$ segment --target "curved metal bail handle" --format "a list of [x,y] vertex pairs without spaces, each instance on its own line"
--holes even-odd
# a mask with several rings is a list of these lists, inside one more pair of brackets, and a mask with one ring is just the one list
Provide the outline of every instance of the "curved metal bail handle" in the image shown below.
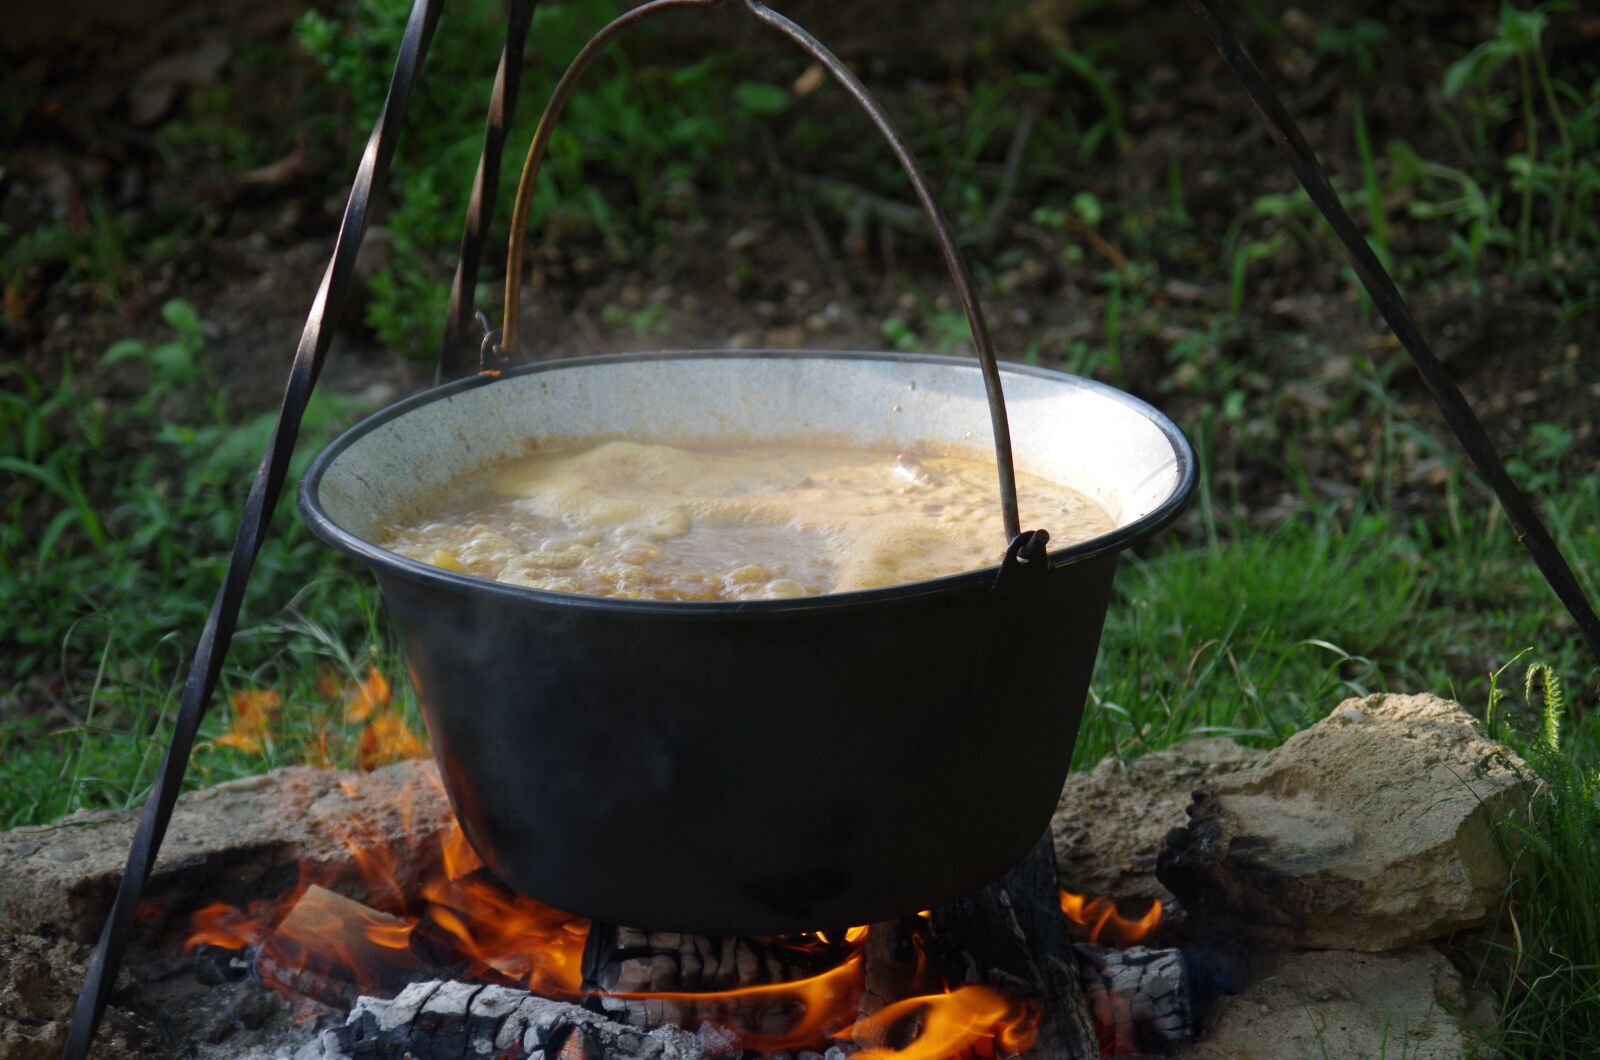
[[1037,575],[1048,569],[1048,562],[1035,562],[1044,559],[1050,536],[1047,530],[1040,529],[1021,532],[1010,540],[992,586],[997,589],[1014,581],[1025,570]]
[[[1018,538],[1020,527],[1010,433],[1000,372],[974,282],[946,219],[915,156],[882,107],[853,73],[823,44],[796,23],[757,0],[744,0],[744,6],[753,16],[791,41],[820,65],[841,85],[865,112],[899,160],[932,227],[970,327],[985,386],[993,435],[1005,535],[1008,543]],[[554,123],[559,119],[578,81],[604,47],[626,28],[663,11],[676,8],[719,6],[727,0],[652,0],[612,20],[587,43],[561,77],[543,112],[525,161],[513,210],[506,271],[501,350],[514,355],[519,333],[521,275],[527,216],[533,185],[547,149]]]

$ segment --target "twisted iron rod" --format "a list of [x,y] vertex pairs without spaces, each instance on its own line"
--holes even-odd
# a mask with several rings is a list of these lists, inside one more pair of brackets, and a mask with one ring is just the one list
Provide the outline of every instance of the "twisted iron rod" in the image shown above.
[[366,230],[373,189],[384,183],[413,85],[432,38],[444,0],[415,0],[398,54],[387,97],[362,156],[332,254],[317,291],[293,360],[278,419],[247,500],[226,575],[196,646],[171,737],[158,774],[141,812],[128,860],[76,1002],[64,1055],[70,1060],[83,1060],[91,1047],[133,925],[140,896],[162,842],[200,724],[209,705],[235,628],[248,580],[282,488],[300,426],[348,292],[358,250]]

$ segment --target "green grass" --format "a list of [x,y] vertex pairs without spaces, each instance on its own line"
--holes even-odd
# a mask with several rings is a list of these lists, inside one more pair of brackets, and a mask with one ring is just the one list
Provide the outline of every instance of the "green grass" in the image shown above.
[[1491,733],[1516,747],[1528,765],[1523,772],[1530,808],[1528,820],[1511,820],[1501,827],[1501,838],[1511,863],[1513,879],[1502,904],[1502,925],[1491,935],[1478,980],[1507,999],[1491,1044],[1511,1056],[1580,1058],[1600,1055],[1600,775],[1591,756],[1569,754],[1570,739],[1562,731],[1582,716],[1577,702],[1567,703],[1559,674],[1546,664],[1526,665],[1522,706],[1526,720],[1520,725],[1502,720],[1511,700],[1500,686],[1502,676],[1515,680],[1515,673],[1496,673],[1487,695]]
[[[202,325],[191,306],[175,300],[163,310],[174,336],[154,345],[125,341],[114,344],[103,359],[103,371],[131,371],[119,361],[141,365],[143,397],[120,409],[98,398],[69,372],[48,387],[20,365],[11,365],[0,401],[0,467],[9,477],[0,524],[0,655],[8,678],[0,718],[0,826],[47,820],[84,806],[124,806],[137,803],[150,779],[192,644],[223,575],[243,500],[273,424],[271,414],[242,420],[229,410],[223,392],[204,366]],[[368,586],[314,540],[291,512],[280,511],[246,597],[244,630],[230,659],[224,688],[283,687],[285,733],[291,733],[315,702],[296,680],[311,688],[322,665],[364,671],[364,657],[380,653]],[[357,410],[349,399],[323,394],[309,408],[293,473]],[[198,763],[197,779],[257,771],[262,762],[228,752]],[[337,623],[321,641],[285,620],[300,610]],[[284,738],[279,754],[306,745]]]

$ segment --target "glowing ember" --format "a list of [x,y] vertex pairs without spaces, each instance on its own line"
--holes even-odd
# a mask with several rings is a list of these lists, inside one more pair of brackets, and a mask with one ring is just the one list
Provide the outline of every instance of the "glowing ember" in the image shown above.
[[190,924],[191,934],[184,944],[184,951],[188,952],[203,944],[225,949],[239,949],[259,943],[270,931],[278,914],[287,902],[275,900],[253,902],[244,910],[219,902],[212,903],[192,913]]
[[[858,942],[865,938],[869,929],[866,925],[848,927],[843,934],[843,943],[850,944]],[[835,940],[830,940],[827,932],[817,931],[815,936],[825,944],[832,944]]]
[[1161,924],[1162,905],[1159,900],[1154,901],[1148,911],[1139,918],[1130,920],[1120,915],[1114,902],[1107,897],[1091,897],[1061,890],[1061,911],[1072,923],[1087,929],[1087,942],[1098,945],[1102,940],[1117,947],[1131,946],[1150,936]]

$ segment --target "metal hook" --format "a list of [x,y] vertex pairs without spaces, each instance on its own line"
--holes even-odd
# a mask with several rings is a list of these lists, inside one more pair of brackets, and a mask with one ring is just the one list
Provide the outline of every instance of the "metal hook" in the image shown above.
[[[1007,548],[993,586],[997,588],[1006,581],[1011,573],[1046,556],[1050,534],[1044,528],[1021,532],[1012,538]],[[1041,573],[1048,568],[1048,563],[1040,563],[1034,570]]]
[[501,330],[494,327],[490,318],[480,309],[474,309],[474,316],[482,332],[479,353],[479,374],[499,373],[499,369],[493,366],[492,362],[497,356],[502,362],[508,358],[508,351],[502,350],[498,344],[502,334]]

